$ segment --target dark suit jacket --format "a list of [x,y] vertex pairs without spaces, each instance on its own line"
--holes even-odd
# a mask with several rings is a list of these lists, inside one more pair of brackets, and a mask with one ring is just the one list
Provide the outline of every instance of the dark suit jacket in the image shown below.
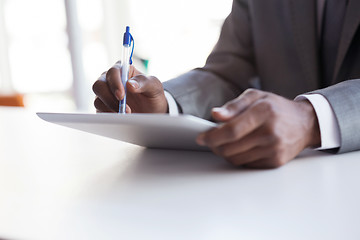
[[341,146],[338,152],[344,152],[360,149],[360,31],[359,27],[360,19],[360,0],[350,0],[346,14],[333,79],[329,80],[331,86],[320,90],[321,76],[319,54],[319,43],[317,33],[316,0],[234,0],[232,11],[225,21],[218,42],[209,56],[205,66],[191,71],[174,79],[164,83],[164,88],[175,98],[183,113],[190,114],[209,119],[211,107],[219,106],[236,97],[249,87],[257,88],[275,93],[291,99],[300,94],[309,92],[322,94],[329,102],[335,113],[339,125],[341,138]]

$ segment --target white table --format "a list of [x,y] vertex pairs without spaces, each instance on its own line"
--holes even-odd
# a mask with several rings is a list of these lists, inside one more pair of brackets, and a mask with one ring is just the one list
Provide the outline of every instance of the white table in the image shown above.
[[243,239],[360,239],[360,151],[336,156],[307,150],[299,157],[282,168],[274,170],[257,170],[235,169],[211,153],[180,151],[150,150],[113,140],[54,125],[38,119],[35,113],[15,108],[0,108],[0,238],[19,239],[147,239],[153,240],[192,239],[220,240]]

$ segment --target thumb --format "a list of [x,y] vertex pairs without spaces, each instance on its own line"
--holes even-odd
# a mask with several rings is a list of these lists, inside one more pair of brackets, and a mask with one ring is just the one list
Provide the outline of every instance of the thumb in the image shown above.
[[133,93],[140,93],[148,97],[153,97],[157,95],[158,94],[163,92],[163,87],[161,83],[156,77],[150,76],[148,77],[144,75],[140,74],[141,75],[134,76],[133,78],[129,79],[127,83],[127,90]]
[[234,117],[236,115],[235,112],[230,110],[224,105],[225,106],[220,107],[216,107],[212,109],[212,113],[211,113],[213,118],[218,121],[223,122],[227,121]]
[[260,99],[267,97],[268,95],[267,93],[259,90],[252,89],[248,89],[242,94],[238,97],[228,102],[224,105],[221,107],[213,108],[212,111],[212,115],[215,120],[220,121],[222,122],[227,121],[240,114],[244,111],[255,102]]

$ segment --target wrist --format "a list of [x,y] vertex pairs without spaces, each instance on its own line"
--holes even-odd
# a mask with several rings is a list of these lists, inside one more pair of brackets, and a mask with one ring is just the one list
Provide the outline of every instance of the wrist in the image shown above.
[[320,129],[317,116],[315,110],[312,105],[308,100],[300,100],[302,101],[298,101],[304,114],[304,118],[305,138],[305,147],[317,147],[321,145],[321,140]]

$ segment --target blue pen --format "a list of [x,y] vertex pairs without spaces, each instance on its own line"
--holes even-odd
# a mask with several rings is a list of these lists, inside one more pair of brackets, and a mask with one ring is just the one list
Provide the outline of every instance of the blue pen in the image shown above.
[[[125,92],[124,98],[119,102],[119,113],[121,114],[125,114],[126,112],[126,97],[127,95],[126,84],[128,80],[129,68],[132,63],[132,58],[134,47],[134,40],[131,34],[130,33],[130,28],[131,27],[127,26],[123,38],[123,50],[122,57],[121,76],[122,84],[123,84]],[[131,47],[132,45],[132,49],[131,51]]]

